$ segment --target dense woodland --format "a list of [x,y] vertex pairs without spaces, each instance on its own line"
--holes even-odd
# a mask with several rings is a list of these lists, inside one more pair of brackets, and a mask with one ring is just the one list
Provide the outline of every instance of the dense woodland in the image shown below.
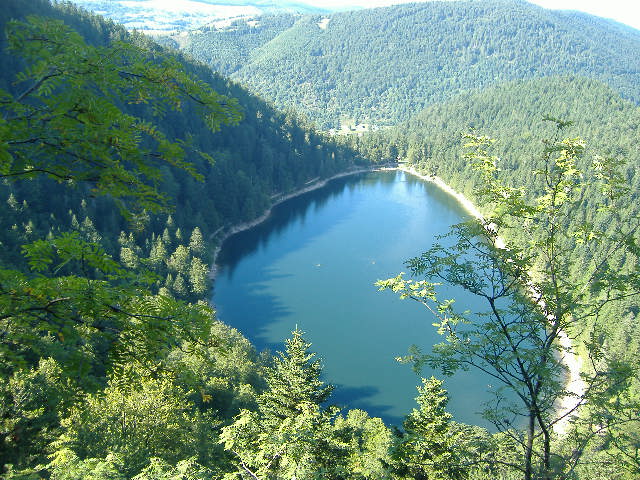
[[[0,476],[9,479],[209,479],[213,478],[510,479],[633,479],[640,473],[637,296],[639,290],[637,228],[639,89],[636,31],[585,16],[544,12],[522,2],[433,4],[332,15],[328,30],[313,29],[321,17],[266,17],[261,28],[240,25],[207,38],[222,38],[220,50],[204,42],[201,47],[220,54],[204,60],[258,81],[257,64],[304,74],[307,48],[317,49],[311,57],[333,59],[337,42],[373,76],[369,85],[353,72],[315,65],[306,90],[285,88],[284,77],[267,80],[284,95],[302,94],[321,103],[312,107],[301,98],[291,98],[322,126],[343,115],[364,119],[378,97],[376,121],[392,123],[432,104],[406,122],[377,134],[338,142],[319,133],[290,109],[286,114],[230,80],[117,25],[68,5],[8,0],[0,11],[2,71],[0,75],[0,191],[6,202],[0,232],[3,251],[0,269]],[[446,410],[447,394],[438,378],[425,379],[403,424],[392,427],[360,410],[342,410],[332,405],[330,383],[300,330],[295,330],[276,355],[257,351],[240,333],[218,321],[207,301],[210,252],[230,225],[256,218],[280,196],[336,173],[398,159],[444,180],[476,201],[494,225],[487,229],[471,223],[457,230],[459,248],[477,248],[501,279],[508,278],[518,322],[513,323],[526,348],[512,358],[532,365],[515,389],[539,380],[538,391],[522,394],[533,424],[531,436],[503,420],[512,410],[488,412],[499,433],[455,422]],[[554,401],[565,396],[554,339],[558,330],[569,331],[586,362],[586,406],[565,436],[552,434]],[[491,335],[481,329],[457,344],[457,318],[445,301],[438,306],[440,329],[449,333],[439,359],[414,351],[408,362],[438,362],[444,374],[480,352]],[[437,250],[408,264],[416,275],[485,286],[478,269],[470,273],[453,251]],[[418,39],[440,34],[442,52],[406,47],[437,57],[438,73],[424,74],[434,65],[392,49],[407,46],[406,38],[371,38],[382,18],[401,35],[420,23]],[[382,285],[408,297],[432,302],[432,284],[394,280]],[[538,286],[554,313],[529,298],[523,288]],[[317,45],[302,36],[332,34],[334,39]],[[563,281],[551,288],[544,269],[557,272]],[[510,249],[492,248],[497,234],[505,236]],[[381,49],[375,56],[357,51],[363,44]],[[539,340],[543,339],[547,363],[539,365]],[[406,58],[391,70],[364,63],[362,58],[390,66]],[[534,78],[565,72],[584,74]],[[346,81],[353,91],[338,89]],[[500,139],[494,145],[483,134]]]
[[640,48],[640,34],[631,28],[583,14],[546,10],[523,1],[470,1],[466,2],[433,2],[322,15],[267,17],[249,25],[239,23],[227,29],[192,32],[181,44],[195,58],[209,64],[215,70],[230,75],[282,108],[294,106],[323,128],[338,128],[341,122],[392,125],[409,118],[430,104],[450,98],[466,90],[485,87],[520,78],[535,78],[560,74],[577,74],[604,80],[625,97],[638,101],[638,57],[632,54]]
[[[228,76],[236,72],[251,61],[252,52],[272,40],[281,33],[294,25],[299,15],[281,13],[277,15],[261,15],[258,20],[236,20],[228,27],[219,29],[214,26],[201,28],[196,31],[187,32],[187,36],[180,34],[157,38],[159,42],[173,48],[180,49],[193,58],[210,66],[212,70]],[[211,48],[213,44],[216,48]]]

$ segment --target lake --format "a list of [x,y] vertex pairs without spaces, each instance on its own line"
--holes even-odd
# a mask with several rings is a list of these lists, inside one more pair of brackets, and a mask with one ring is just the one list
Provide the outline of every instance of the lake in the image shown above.
[[[414,408],[420,379],[409,366],[397,363],[395,357],[405,355],[410,345],[417,344],[426,351],[441,339],[432,325],[434,320],[424,307],[413,301],[401,300],[391,292],[378,292],[374,284],[377,280],[391,277],[406,269],[404,262],[428,249],[436,237],[447,232],[451,225],[469,218],[457,201],[434,185],[399,171],[381,171],[354,175],[333,180],[324,187],[288,200],[276,206],[268,219],[254,228],[235,234],[224,243],[218,258],[218,271],[213,296],[219,319],[237,328],[260,349],[284,350],[283,342],[297,326],[306,333],[305,337],[322,361],[325,381],[336,386],[330,402],[351,408],[360,408],[393,424],[400,425],[403,417]],[[491,378],[471,370],[446,379],[445,386],[451,396],[448,409],[457,421],[490,427],[479,415],[483,402],[490,400]],[[420,375],[443,377],[437,373],[425,370]],[[472,302],[468,297],[457,302]]]

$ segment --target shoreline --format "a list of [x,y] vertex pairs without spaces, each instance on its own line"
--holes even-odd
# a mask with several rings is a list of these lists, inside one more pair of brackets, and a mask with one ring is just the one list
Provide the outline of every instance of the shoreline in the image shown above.
[[[452,196],[463,208],[470,215],[478,220],[484,220],[483,216],[474,203],[463,194],[455,190],[439,177],[419,173],[414,167],[400,166],[396,167],[378,167],[354,170],[341,173],[332,176],[312,183],[305,187],[281,196],[259,217],[251,221],[234,225],[222,235],[214,250],[209,277],[214,283],[218,272],[217,258],[225,241],[235,234],[258,225],[268,219],[274,207],[292,198],[323,187],[332,180],[361,173],[376,171],[401,171],[435,185],[442,191]],[[585,386],[580,374],[582,359],[573,352],[571,340],[566,333],[561,331],[558,336],[558,340],[563,352],[561,361],[567,370],[564,387],[570,393],[557,403],[557,409],[561,419],[553,425],[553,429],[556,433],[561,435],[565,434],[571,417],[580,406],[580,402],[575,400],[575,396],[581,396],[580,392],[584,392]],[[505,242],[499,236],[496,240],[496,248],[505,248]],[[220,232],[224,227],[220,227],[212,236]]]
[[475,205],[461,193],[455,190],[443,181],[440,177],[436,176],[421,174],[413,167],[400,166],[395,169],[412,175],[422,180],[435,184],[438,188],[447,193],[456,199],[466,212],[478,220],[482,220],[483,216]]
[[[566,368],[566,377],[564,383],[564,388],[569,393],[556,403],[556,409],[559,414],[560,418],[553,426],[554,432],[560,435],[566,434],[571,417],[575,414],[581,403],[575,397],[580,397],[585,390],[586,386],[580,375],[582,360],[572,349],[572,342],[566,332],[560,331],[557,336],[557,340],[562,350],[560,361]],[[455,190],[438,177],[421,174],[413,167],[398,167],[397,169],[434,184],[457,200],[468,213],[478,220],[483,220],[482,214],[472,202],[461,193]],[[499,237],[495,241],[496,248],[505,248],[505,242]]]
[[560,358],[561,363],[567,368],[567,372],[564,387],[568,394],[557,403],[557,409],[563,415],[553,427],[554,431],[558,434],[562,435],[567,433],[570,419],[576,414],[578,409],[583,404],[574,397],[581,397],[586,390],[586,385],[580,374],[582,363],[582,358],[575,353],[572,348],[572,342],[566,332],[560,331],[558,337],[558,341],[562,348],[563,352]]
[[[348,176],[366,172],[375,171],[375,167],[374,168],[360,169],[343,172],[321,180],[315,181],[300,189],[283,195],[277,195],[277,198],[265,212],[254,220],[233,225],[226,231],[223,234],[213,251],[210,271],[209,272],[209,279],[215,282],[218,271],[217,258],[226,240],[235,234],[258,225],[269,218],[274,207],[290,199],[323,187],[332,180]],[[212,238],[220,232],[225,227],[221,227],[209,237]]]

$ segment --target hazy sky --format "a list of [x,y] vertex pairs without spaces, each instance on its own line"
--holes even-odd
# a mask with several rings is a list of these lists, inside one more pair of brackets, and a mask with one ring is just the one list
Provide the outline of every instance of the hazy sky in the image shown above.
[[[528,0],[531,2],[547,8],[558,9],[565,9],[578,10],[598,16],[612,19],[640,29],[640,0]],[[429,0],[305,0],[301,0],[305,3],[318,6],[337,7],[354,6],[369,7],[384,6],[394,4],[427,1]]]

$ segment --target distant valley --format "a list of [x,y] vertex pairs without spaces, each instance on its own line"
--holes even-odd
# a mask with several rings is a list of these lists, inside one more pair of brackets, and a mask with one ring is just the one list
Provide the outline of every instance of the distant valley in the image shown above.
[[294,2],[274,0],[251,0],[247,1],[231,0],[177,0],[173,1],[153,0],[76,0],[75,3],[97,14],[103,15],[130,29],[135,29],[149,33],[163,33],[188,30],[208,25],[226,26],[236,19],[251,18],[263,14],[284,13],[321,13],[326,11],[300,2]]

